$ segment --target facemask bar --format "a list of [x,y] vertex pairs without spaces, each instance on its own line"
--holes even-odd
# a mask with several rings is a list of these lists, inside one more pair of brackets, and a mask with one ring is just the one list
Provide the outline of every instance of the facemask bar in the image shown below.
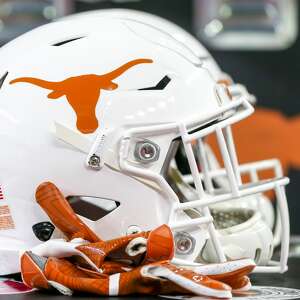
[[[258,266],[255,271],[258,272],[284,272],[287,268],[287,264],[289,244],[289,217],[286,197],[284,187],[290,181],[286,178],[277,178],[269,181],[261,182],[257,181],[247,187],[239,184],[235,176],[234,168],[231,162],[229,151],[226,143],[224,135],[221,129],[217,127],[216,132],[223,157],[225,167],[222,171],[222,176],[227,175],[230,188],[230,192],[226,194],[215,195],[210,198],[205,199],[205,192],[197,189],[197,182],[207,182],[205,178],[205,171],[201,174],[196,174],[197,166],[196,160],[191,158],[192,154],[188,147],[186,146],[189,142],[190,146],[193,138],[193,134],[185,135],[186,138],[184,143],[185,149],[190,167],[194,184],[199,195],[199,200],[183,203],[180,207],[185,209],[192,208],[201,208],[205,206],[209,206],[226,200],[234,199],[238,199],[243,197],[249,195],[265,192],[270,189],[274,189],[278,202],[278,207],[280,211],[280,220],[282,225],[281,244],[281,257],[280,262],[271,261],[269,266],[266,267]],[[251,170],[253,175],[255,170],[257,172],[259,168],[266,167],[264,166],[255,166]],[[210,179],[214,177],[214,174],[209,174]],[[258,177],[256,172],[255,177]]]
[[257,100],[255,96],[252,94],[250,94],[245,86],[239,83],[235,83],[229,74],[225,73],[222,73],[221,78],[220,80],[219,78],[219,82],[225,84],[233,98],[234,99],[238,99],[242,97],[244,97],[251,105],[255,105]]
[[247,99],[247,101],[253,105],[255,105],[257,100],[255,96],[249,93],[247,89],[244,85],[237,83],[233,83],[232,85],[228,86],[228,88],[234,100],[235,99],[241,97],[243,94]]
[[[198,149],[198,159],[202,168],[201,178],[204,182],[206,190],[209,194],[214,194],[213,179],[215,179],[226,190],[228,183],[226,176],[226,170],[218,165],[212,167],[209,162],[208,153],[212,149],[207,149],[207,145],[200,139],[197,144]],[[258,173],[262,171],[272,170],[275,175],[275,178],[282,178],[283,174],[281,165],[279,161],[275,159],[266,160],[260,161],[244,164],[238,165],[239,172],[241,176],[248,175],[250,179],[250,183],[254,183],[255,184],[260,182]],[[280,209],[278,205],[276,208],[276,214],[275,227],[273,233],[273,246],[275,247],[280,245],[281,241],[281,224]],[[193,177],[190,175],[183,175],[184,181],[188,184],[193,184]],[[257,200],[255,209],[262,212],[261,202]],[[208,186],[207,181],[209,181],[209,189]]]
[[[223,131],[228,149],[228,150],[235,174],[239,187],[242,184],[241,179],[240,169],[235,149],[231,127],[227,126]],[[243,95],[248,102],[254,105],[256,101],[255,96],[248,93],[247,88],[240,84],[235,84],[227,74],[224,74],[224,82],[226,79],[233,84],[228,85],[228,90],[232,95],[234,99],[239,98]],[[212,179],[208,172],[209,166],[208,168],[207,157],[204,151],[204,144],[198,141],[199,161],[203,169],[204,179],[206,185],[210,194],[213,189]],[[273,243],[274,247],[280,245],[281,233],[281,224],[280,211],[279,207],[276,207],[276,219],[275,228],[273,232],[274,237],[274,241]],[[283,177],[282,169],[279,162],[273,167],[277,179]],[[258,174],[252,169],[249,174],[252,182],[258,182]],[[223,151],[222,156],[227,155]],[[219,143],[220,149],[224,150]],[[222,137],[219,135],[220,139]],[[261,207],[256,207],[259,209]],[[260,203],[258,200],[258,204]]]
[[[175,230],[185,228],[191,228],[198,225],[209,224],[212,239],[214,242],[216,252],[218,255],[220,262],[225,261],[225,257],[217,237],[214,226],[212,222],[213,220],[209,212],[208,208],[204,208],[204,216],[182,222],[178,221],[176,216],[179,210],[181,210],[179,200],[176,194],[161,174],[156,173],[148,169],[138,167],[134,164],[130,163],[129,156],[131,141],[137,138],[149,137],[153,136],[166,134],[171,132],[183,138],[183,134],[181,131],[183,125],[186,129],[188,127],[181,124],[173,123],[172,124],[156,125],[136,128],[127,130],[121,141],[119,157],[119,161],[120,169],[134,176],[154,182],[159,186],[172,206],[169,218],[169,226]],[[247,101],[241,99],[234,101],[227,101],[227,105],[223,105],[213,114],[204,116],[201,121],[198,119],[189,121],[189,127],[195,126],[199,126],[199,123],[204,124],[219,117],[229,113],[236,112],[231,118],[233,122],[237,122],[251,114],[254,111]],[[203,190],[202,183],[198,182],[199,193],[204,196],[201,192]],[[193,153],[192,148],[189,149],[190,153]],[[224,92],[223,95],[227,95],[222,86]],[[195,159],[194,155],[191,156]]]
[[[226,127],[243,119],[252,113],[253,109],[247,100],[240,99],[221,106],[219,110],[213,115],[208,115],[200,120],[192,120],[186,123],[175,123],[141,127],[127,130],[121,141],[119,156],[119,165],[121,170],[133,176],[156,183],[165,195],[167,200],[170,201],[171,207],[168,224],[172,229],[193,228],[199,225],[206,224],[217,255],[220,262],[226,261],[225,255],[217,235],[210,212],[208,207],[213,204],[240,198],[274,189],[280,200],[280,210],[286,211],[280,216],[284,226],[282,233],[281,259],[280,263],[272,262],[273,266],[263,267],[257,267],[256,271],[265,272],[282,272],[286,270],[289,241],[289,226],[287,205],[283,186],[289,183],[288,178],[276,179],[240,189],[240,183],[238,179],[240,172],[234,162],[235,158],[232,147],[227,145],[231,143],[230,132]],[[184,203],[180,203],[176,194],[161,174],[154,172],[150,169],[141,168],[136,164],[132,164],[129,159],[130,145],[135,138],[142,138],[171,133],[176,133],[182,140],[186,153],[194,182],[199,198],[199,200]],[[212,196],[205,192],[201,181],[203,174],[199,173],[195,156],[192,147],[192,142],[201,140],[209,134],[215,132],[217,133],[220,148],[223,155],[225,167],[225,173],[228,177],[230,184],[230,192]],[[200,217],[183,222],[177,221],[177,216],[179,211],[183,211],[189,209],[196,209],[203,213]],[[218,118],[216,116],[224,116],[223,120],[191,134],[188,131],[210,120]]]
[[[284,185],[288,184],[288,178],[282,178],[282,173],[279,162],[275,160],[267,162],[262,162],[239,166],[235,150],[231,129],[228,124],[223,128],[220,122],[215,130],[219,146],[224,162],[224,167],[222,170],[222,176],[227,176],[230,192],[233,198],[241,198],[243,193],[252,194],[245,192],[250,188],[245,188],[242,183],[241,178],[241,174],[248,173],[252,181],[253,193],[264,192],[270,189],[274,189],[278,201],[276,226],[274,234],[274,245],[281,239],[282,243],[281,248],[281,258],[279,263],[271,261],[270,266],[266,267],[257,266],[255,272],[284,272],[287,268],[287,264],[289,244],[289,217]],[[203,180],[205,186],[208,193],[214,195],[214,190],[212,180],[216,175],[209,171],[209,166],[203,138],[206,136],[199,131],[195,134],[188,135],[185,133],[186,138],[184,144],[187,155],[192,155],[187,151],[186,142],[191,143],[193,138],[198,138],[198,159],[202,168],[202,172],[199,176],[200,180]],[[260,182],[258,176],[258,171],[270,168],[274,168],[275,178],[270,186],[267,182]],[[195,163],[187,156],[191,170],[190,183],[196,184],[195,173],[192,169],[191,163]],[[223,201],[220,199],[213,203],[215,203]],[[193,207],[192,204],[184,207]],[[217,199],[218,195],[213,198]]]

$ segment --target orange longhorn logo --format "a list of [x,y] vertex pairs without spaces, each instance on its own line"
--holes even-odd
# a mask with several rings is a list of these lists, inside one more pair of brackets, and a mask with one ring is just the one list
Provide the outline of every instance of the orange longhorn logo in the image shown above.
[[48,94],[48,99],[57,99],[65,95],[77,117],[77,127],[79,131],[85,134],[92,133],[98,128],[98,120],[96,116],[96,106],[100,97],[101,89],[111,91],[118,88],[118,85],[112,81],[117,78],[134,66],[140,64],[154,62],[150,59],[136,59],[125,64],[113,71],[106,74],[100,75],[90,74],[71,77],[59,82],[52,82],[30,77],[23,77],[12,80],[10,84],[18,83],[21,82],[28,83],[53,91]]

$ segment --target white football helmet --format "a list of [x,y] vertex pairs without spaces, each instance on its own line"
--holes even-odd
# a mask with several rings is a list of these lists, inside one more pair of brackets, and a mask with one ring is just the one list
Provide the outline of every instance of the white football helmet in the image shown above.
[[[202,67],[206,68],[217,82],[222,83],[226,85],[232,97],[238,99],[242,96],[252,104],[256,104],[256,97],[249,93],[243,84],[234,83],[229,75],[223,72],[209,52],[197,39],[177,25],[163,18],[144,12],[126,9],[104,9],[100,10],[85,12],[72,15],[63,18],[60,20],[81,20],[87,23],[91,20],[100,19],[104,17],[117,18],[132,20],[146,24],[154,28],[159,31],[163,31],[167,35],[176,40],[181,48],[185,48],[185,51],[189,51],[195,56],[199,58],[202,63]],[[270,200],[261,194],[259,197],[253,197],[253,202],[246,201],[248,207],[251,203],[251,209],[255,209],[260,211],[264,220],[274,231],[274,246],[279,246],[281,237],[281,227],[279,214],[275,220],[274,209]],[[207,144],[205,145],[209,168],[212,170],[222,169],[221,168],[213,153]],[[273,159],[267,162],[264,162],[265,168],[276,168],[278,176],[282,176],[281,167],[279,161]],[[223,187],[228,187],[228,182],[224,177],[220,176],[214,179]],[[188,175],[183,175],[182,179],[190,185],[192,178]],[[242,173],[250,173],[251,170],[244,165]],[[245,209],[245,204],[240,205],[240,202],[234,205]],[[257,167],[262,168],[261,162]]]
[[[128,20],[132,20],[147,25],[169,37],[173,40],[177,41],[176,51],[189,52],[198,59],[198,65],[202,62],[202,66],[208,70],[212,76],[217,82],[225,84],[228,88],[230,95],[233,99],[238,99],[242,97],[253,104],[256,102],[255,97],[249,94],[247,90],[243,85],[234,83],[230,78],[230,76],[221,71],[218,65],[203,45],[195,38],[190,34],[175,24],[160,17],[147,13],[133,10],[123,9],[107,9],[76,14],[66,17],[61,20],[80,20],[86,23],[105,17]],[[213,206],[213,213],[217,227],[222,228],[222,243],[230,246],[226,247],[225,255],[231,259],[243,256],[243,241],[244,231],[252,230],[256,233],[256,222],[253,220],[262,219],[273,231],[273,247],[278,246],[281,242],[281,221],[279,205],[277,208],[276,219],[273,206],[271,202],[264,194],[260,193],[259,195],[251,196],[245,201],[234,201],[218,204]],[[202,148],[200,145],[194,147],[195,154],[198,158],[198,163],[202,165],[205,164],[205,170],[213,178],[213,182],[224,189],[228,190],[230,186],[227,178],[222,175],[224,173],[208,144],[204,144]],[[239,171],[242,175],[249,175],[252,182],[258,181],[258,172],[267,169],[273,169],[277,177],[282,177],[282,169],[279,161],[275,159],[265,161],[253,162],[240,166]],[[169,176],[173,178],[176,182],[177,192],[181,194],[187,202],[193,193],[190,186],[193,182],[193,177],[189,175],[181,175],[174,160],[173,166]],[[265,263],[267,257],[269,257],[269,247],[261,247],[260,242],[258,244],[252,243],[252,248],[248,251],[258,264]],[[205,184],[211,193],[214,194],[213,184],[206,180]],[[198,196],[192,196],[193,199]],[[188,163],[184,161],[183,164]]]
[[[0,275],[19,271],[18,263],[18,251],[30,248],[40,242],[34,229],[48,219],[35,202],[34,195],[36,187],[44,181],[52,181],[60,188],[91,228],[104,239],[109,239],[139,230],[149,230],[164,223],[169,224],[175,235],[177,263],[192,264],[210,261],[225,261],[228,257],[226,249],[234,249],[237,253],[235,258],[259,256],[259,271],[285,271],[287,266],[289,239],[289,218],[284,187],[288,182],[288,178],[274,178],[268,181],[255,181],[249,185],[242,184],[240,178],[241,167],[237,164],[230,126],[251,114],[254,110],[245,97],[229,98],[230,94],[224,85],[216,82],[195,56],[168,35],[140,22],[105,18],[89,22],[68,20],[49,24],[30,32],[1,48],[0,63],[1,84],[0,105],[0,132],[1,138],[0,161],[0,182],[3,194],[0,206]],[[251,198],[247,196],[262,193],[273,188],[278,198],[283,224],[281,262],[271,262],[272,250],[272,231],[261,219],[251,218],[252,227],[235,235],[237,248],[223,240],[223,230],[217,231],[208,207],[218,203]],[[221,173],[229,183],[228,189],[216,188],[212,194],[206,184],[212,181],[212,174],[206,171],[206,161],[199,172],[192,144],[196,140],[201,146],[206,136],[213,133],[217,135],[225,166]],[[174,187],[174,180],[167,181],[170,165],[179,143],[183,143],[195,187],[188,202],[182,202]],[[255,167],[251,169],[254,175],[259,170]]]

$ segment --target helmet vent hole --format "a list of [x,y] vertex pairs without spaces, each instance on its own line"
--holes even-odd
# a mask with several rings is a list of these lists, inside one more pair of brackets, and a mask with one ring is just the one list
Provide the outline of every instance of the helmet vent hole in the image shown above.
[[272,243],[269,247],[269,260],[271,260],[273,253],[273,247]]
[[0,79],[0,89],[1,89],[9,73],[7,71]]
[[79,40],[83,38],[84,38],[84,36],[82,37],[78,37],[65,40],[58,42],[52,45],[52,46],[56,46],[56,47],[64,45],[68,43],[70,43],[74,41]]
[[168,85],[171,81],[171,78],[167,75],[161,79],[157,84],[156,86],[144,88],[139,89],[140,91],[155,90],[164,90]]
[[261,249],[259,248],[257,248],[255,252],[255,258],[254,259],[255,263],[259,263],[259,262],[261,255]]

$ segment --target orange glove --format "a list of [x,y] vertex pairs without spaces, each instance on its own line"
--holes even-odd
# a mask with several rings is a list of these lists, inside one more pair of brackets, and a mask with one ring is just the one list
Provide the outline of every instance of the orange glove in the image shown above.
[[38,203],[41,207],[46,213],[49,217],[55,226],[70,240],[77,238],[81,238],[88,241],[93,242],[97,242],[102,240],[77,216],[71,207],[68,202],[59,190],[54,184],[49,182],[45,182],[38,187],[36,191],[36,199]]
[[[61,239],[52,239],[31,249],[34,254],[45,257],[68,258],[72,257],[76,258],[76,263],[82,267],[95,270],[100,273],[104,273],[103,265],[105,262],[105,269],[111,274],[112,269],[125,270],[130,267],[157,261],[172,259],[174,254],[174,244],[172,232],[167,225],[163,225],[152,231],[127,236],[108,241],[100,241],[96,243],[89,243],[81,239],[75,239],[69,242]],[[116,265],[112,266],[107,263],[114,262],[121,264],[118,267]]]
[[126,265],[139,265],[144,264],[147,262],[152,262],[172,259],[174,254],[174,244],[173,235],[170,229],[167,225],[163,225],[152,231],[134,234],[108,241],[101,241],[97,243],[87,244],[83,244],[75,248],[86,256],[100,269],[106,259],[117,261],[127,261]]
[[[133,266],[142,265],[152,262],[156,262],[164,260],[169,260],[173,258],[174,248],[173,234],[167,225],[163,225],[152,231],[127,236],[108,241],[103,241],[91,230],[81,220],[74,212],[65,198],[55,185],[51,183],[43,183],[38,188],[36,194],[37,201],[49,216],[56,227],[57,227],[65,234],[68,239],[81,238],[92,243],[79,243],[78,245],[58,242],[50,241],[37,247],[41,249],[33,249],[33,252],[39,255],[49,257],[53,256],[59,258],[74,256],[80,256],[83,258],[76,262],[78,268],[93,277],[98,277],[100,273],[110,275],[117,273],[132,271]],[[219,280],[229,285],[236,291],[243,291],[248,290],[251,286],[250,280],[246,275],[250,273],[255,266],[254,261],[245,259],[232,262],[227,262],[219,264],[202,265],[193,269],[194,273],[206,275],[213,279]]]
[[219,298],[231,298],[231,288],[227,285],[223,283],[198,274],[190,270],[179,268],[166,261],[149,264],[124,273],[117,273],[113,275],[94,278],[65,259],[50,258],[46,259],[35,255],[31,252],[25,252],[21,258],[21,263],[22,277],[25,284],[32,288],[47,289],[54,288],[65,294],[70,294],[74,291],[86,292],[101,295],[112,296],[138,294],[156,295],[163,294],[188,294]]
[[211,264],[194,267],[190,267],[194,272],[202,274],[208,276],[213,279],[224,282],[230,286],[234,292],[238,292],[245,291],[249,290],[251,288],[251,284],[250,279],[246,276],[252,272],[256,265],[252,259],[239,259],[241,260],[230,261],[222,263]]

